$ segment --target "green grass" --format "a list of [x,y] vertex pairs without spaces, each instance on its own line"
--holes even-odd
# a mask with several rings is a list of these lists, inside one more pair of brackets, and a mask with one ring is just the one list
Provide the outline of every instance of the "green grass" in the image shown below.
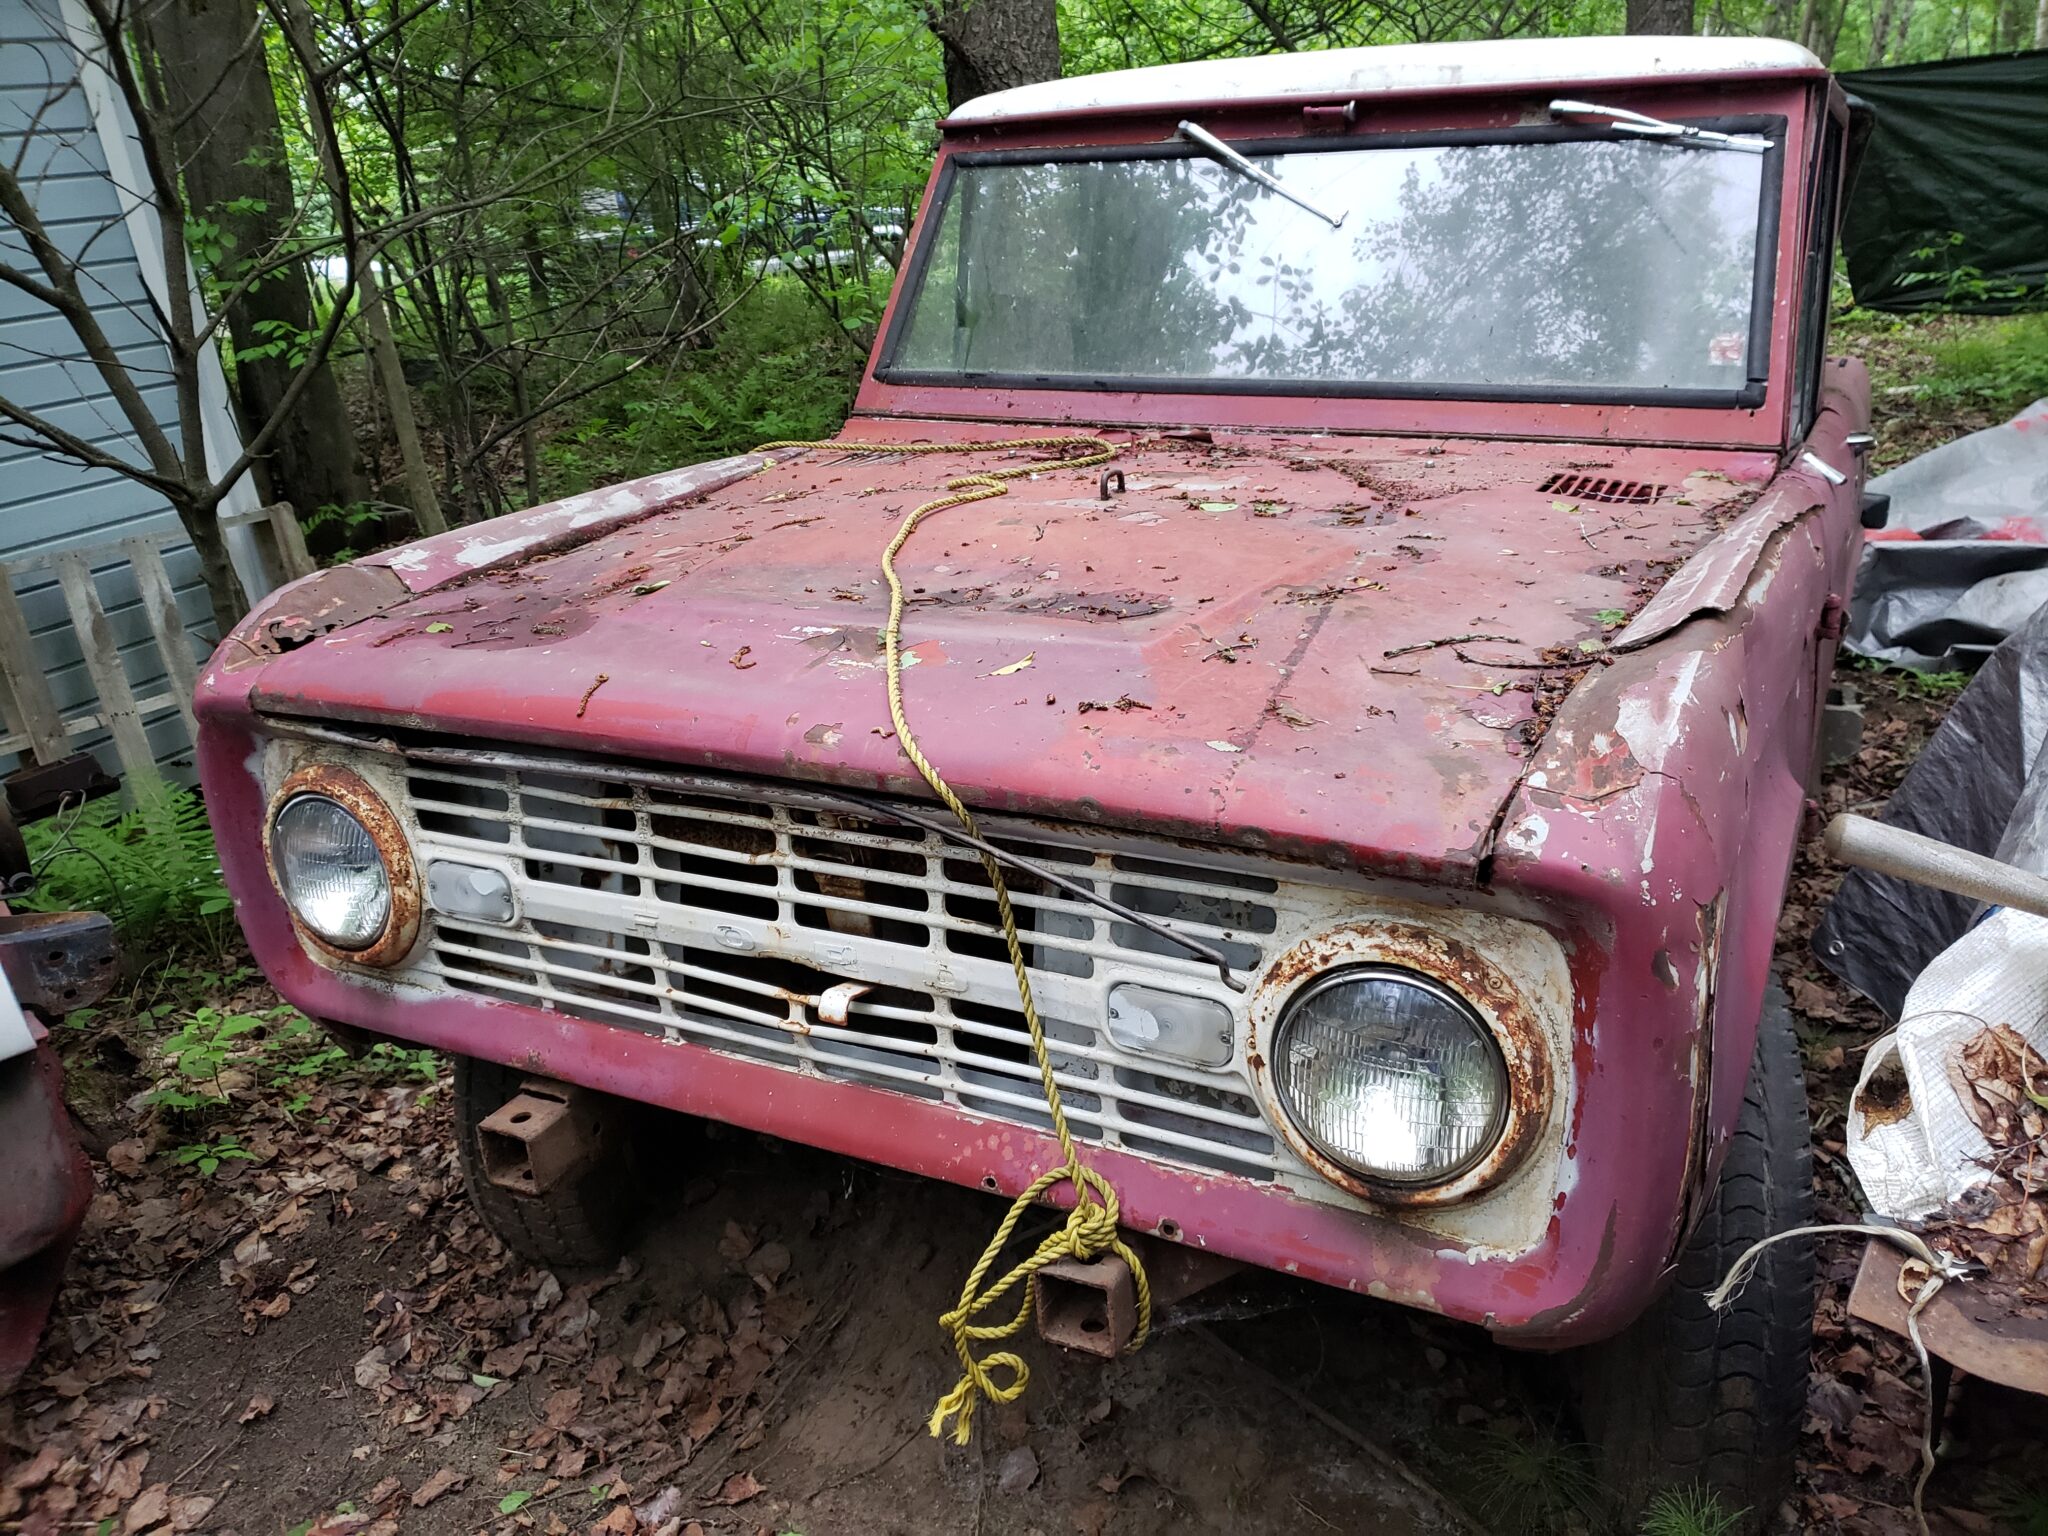
[[1932,401],[1957,400],[1984,404],[2002,415],[2014,413],[2034,400],[2048,396],[2048,313],[2034,313],[1993,320],[1985,325],[1941,339],[1930,348],[1934,370],[1918,382],[1923,397]]
[[1733,1536],[1745,1511],[1729,1511],[1714,1494],[1698,1488],[1683,1488],[1664,1491],[1656,1495],[1645,1510],[1640,1530],[1641,1536]]
[[1489,1428],[1458,1448],[1456,1481],[1489,1530],[1499,1536],[1545,1536],[1569,1525],[1597,1522],[1604,1507],[1603,1494],[1584,1447],[1567,1443],[1556,1435],[1537,1428],[1524,1435]]

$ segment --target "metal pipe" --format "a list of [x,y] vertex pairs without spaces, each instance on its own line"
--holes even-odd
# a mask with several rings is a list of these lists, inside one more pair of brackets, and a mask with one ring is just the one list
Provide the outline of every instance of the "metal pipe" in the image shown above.
[[1837,861],[1983,902],[2048,918],[2048,878],[1984,855],[1950,845],[1933,838],[1857,815],[1839,814],[1829,823],[1823,838],[1825,850]]

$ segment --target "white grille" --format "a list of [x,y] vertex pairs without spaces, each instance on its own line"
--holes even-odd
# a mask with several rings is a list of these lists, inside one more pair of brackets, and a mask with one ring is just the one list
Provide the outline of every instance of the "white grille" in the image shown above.
[[[987,879],[974,853],[926,831],[839,809],[796,787],[647,782],[667,776],[622,766],[416,750],[401,772],[422,862],[443,858],[498,868],[513,880],[518,914],[510,925],[436,916],[404,979],[646,1031],[811,1074],[883,1086],[1005,1121],[1048,1124]],[[1305,1172],[1258,1110],[1243,1059],[1240,996],[1224,986],[1213,965],[1026,872],[1008,874],[1065,1105],[1077,1136],[1163,1159],[1265,1179]],[[1224,951],[1242,982],[1285,946],[1301,921],[1331,913],[1339,893],[1279,880],[1241,859],[1043,824],[996,821],[989,830],[998,843]],[[1228,1066],[1188,1066],[1119,1049],[1103,1030],[1109,987],[1130,980],[1224,1003],[1235,1021]],[[870,986],[838,1026],[820,1017],[820,994],[847,981]],[[423,760],[479,756],[485,767]]]

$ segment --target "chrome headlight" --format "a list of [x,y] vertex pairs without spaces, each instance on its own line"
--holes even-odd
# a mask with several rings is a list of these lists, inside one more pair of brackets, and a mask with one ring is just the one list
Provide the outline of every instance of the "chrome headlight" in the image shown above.
[[1434,980],[1398,968],[1366,965],[1336,970],[1307,987],[1289,1003],[1273,1035],[1270,1073],[1282,1107],[1303,1136],[1330,1159],[1372,1180],[1399,1185],[1432,1185],[1452,1181],[1488,1155],[1502,1138],[1509,1109],[1508,1066],[1492,1031],[1468,1004]]
[[273,880],[302,936],[316,949],[345,960],[377,966],[394,964],[410,950],[419,929],[421,901],[411,848],[398,821],[380,796],[358,774],[335,765],[305,766],[288,777],[274,799],[264,838]]
[[371,946],[385,930],[391,913],[390,879],[367,827],[338,802],[318,794],[299,794],[278,811],[272,833],[272,847],[280,889],[299,921],[337,949],[360,950]]

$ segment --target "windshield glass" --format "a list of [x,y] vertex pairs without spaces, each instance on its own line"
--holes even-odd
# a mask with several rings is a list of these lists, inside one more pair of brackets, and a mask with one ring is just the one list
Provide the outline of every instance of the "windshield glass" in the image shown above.
[[1299,383],[1362,393],[1422,390],[1529,393],[1560,387],[1624,394],[1679,389],[1737,393],[1764,368],[1749,352],[1767,157],[1630,140],[1545,138],[1508,142],[1308,150],[1248,157],[1302,200],[1343,220],[1339,229],[1231,167],[1183,153],[1017,163],[958,157],[882,377],[993,376],[1055,385],[1211,388]]

